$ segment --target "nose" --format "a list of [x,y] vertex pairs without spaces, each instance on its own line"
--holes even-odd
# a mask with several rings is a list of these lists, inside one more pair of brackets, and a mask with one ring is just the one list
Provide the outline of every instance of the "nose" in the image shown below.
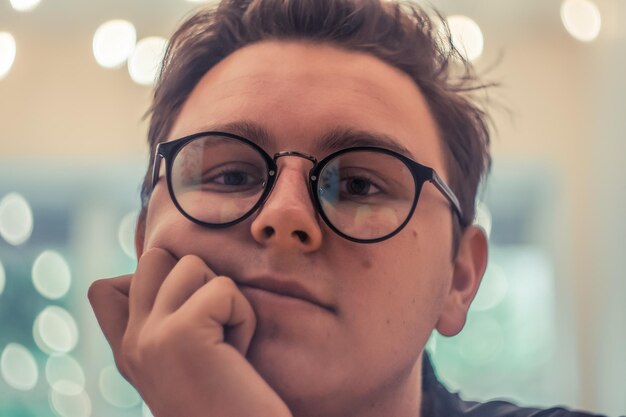
[[308,192],[308,180],[307,175],[310,163],[300,158],[283,158],[277,164],[283,164],[278,170],[277,178],[272,191],[251,225],[251,233],[256,241],[266,246],[272,246],[284,249],[296,249],[303,252],[311,252],[320,248],[322,241],[322,234],[316,211],[314,207]]

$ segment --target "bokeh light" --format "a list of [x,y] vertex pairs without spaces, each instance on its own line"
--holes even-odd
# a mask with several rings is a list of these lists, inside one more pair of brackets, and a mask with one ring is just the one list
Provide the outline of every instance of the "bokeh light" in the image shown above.
[[12,67],[15,60],[16,54],[16,43],[14,37],[10,33],[6,32],[0,32],[0,80],[6,76]]
[[136,46],[128,61],[128,71],[133,81],[141,85],[150,85],[155,82],[167,45],[167,40],[161,37],[147,37],[139,41]]
[[76,345],[78,341],[78,329],[75,321],[71,314],[61,307],[55,306],[48,306],[36,317],[33,327],[33,337],[38,347],[44,352],[49,354],[56,353],[66,353],[71,351]]
[[2,263],[0,259],[0,296],[3,292],[5,287],[6,276],[3,264]]
[[30,11],[37,7],[41,1],[42,0],[10,0],[10,2],[15,11]]
[[135,228],[137,220],[138,214],[137,210],[129,213],[123,217],[118,228],[118,241],[121,247],[125,254],[129,256],[131,259],[135,259],[136,255],[134,241],[135,243]]
[[111,404],[120,408],[130,408],[138,405],[141,401],[141,397],[134,388],[119,372],[115,366],[111,365],[102,369],[99,378],[99,387],[104,398]]
[[99,26],[94,35],[92,45],[94,57],[99,65],[106,68],[116,68],[122,66],[131,54],[136,44],[136,30],[132,23],[124,20],[117,19],[106,22]]
[[45,372],[46,378],[52,389],[53,389],[64,395],[72,396],[79,395],[85,386],[85,374],[80,364],[72,356],[65,354],[55,354],[48,357],[45,367]]
[[566,0],[562,3],[560,12],[562,21],[568,33],[576,39],[583,42],[590,42],[598,37],[601,27],[601,15],[597,6],[591,0]]
[[92,407],[91,400],[83,388],[78,394],[70,395],[64,394],[54,389],[50,389],[49,396],[50,407],[61,417],[89,417],[92,412]]
[[33,215],[30,205],[23,196],[17,193],[8,193],[0,202],[0,235],[10,244],[16,246],[21,245],[29,239],[32,233],[33,227]]
[[482,32],[478,24],[469,17],[461,15],[452,15],[447,18],[447,22],[449,26],[454,47],[469,61],[474,61],[479,58],[482,54],[484,46],[484,40]]
[[16,343],[9,343],[4,349],[0,358],[0,371],[7,384],[16,389],[26,391],[31,390],[37,383],[39,374],[36,362],[31,352],[25,347]]
[[58,299],[65,295],[69,290],[71,283],[71,274],[68,264],[62,255],[54,251],[46,250],[37,257],[33,265],[32,272],[32,279],[35,289],[43,296],[49,299]]

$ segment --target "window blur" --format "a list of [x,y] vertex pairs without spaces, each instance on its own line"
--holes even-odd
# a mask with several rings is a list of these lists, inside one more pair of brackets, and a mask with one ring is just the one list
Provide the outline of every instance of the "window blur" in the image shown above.
[[[492,174],[479,195],[478,221],[490,234],[489,266],[462,333],[450,339],[433,332],[427,346],[443,383],[469,400],[503,399],[529,406],[561,406],[590,410],[611,416],[626,414],[626,261],[623,244],[626,233],[626,120],[623,116],[626,92],[626,0],[505,1],[433,0],[448,18],[456,40],[479,70],[503,86],[490,93],[495,124]],[[147,167],[146,121],[141,119],[148,107],[155,68],[167,39],[181,20],[202,4],[181,0],[94,1],[62,0],[13,0],[0,2],[0,415],[13,417],[142,416],[151,415],[135,390],[120,376],[85,295],[92,281],[132,272],[136,265],[133,236],[142,177]]]

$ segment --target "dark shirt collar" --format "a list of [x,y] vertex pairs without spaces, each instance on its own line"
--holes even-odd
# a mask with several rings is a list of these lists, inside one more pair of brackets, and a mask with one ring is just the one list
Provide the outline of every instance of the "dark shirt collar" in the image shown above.
[[452,393],[440,382],[434,369],[428,352],[424,349],[422,367],[422,384],[421,417],[540,417],[607,417],[602,415],[579,411],[574,411],[561,407],[545,409],[526,407],[520,407],[512,402],[500,400],[494,400],[486,402],[480,402],[463,400],[458,393]]
[[440,404],[441,388],[443,388],[438,380],[432,365],[430,357],[427,351],[423,350],[422,377],[422,386],[421,411],[421,417],[436,417],[442,415],[443,410],[441,410],[442,404]]

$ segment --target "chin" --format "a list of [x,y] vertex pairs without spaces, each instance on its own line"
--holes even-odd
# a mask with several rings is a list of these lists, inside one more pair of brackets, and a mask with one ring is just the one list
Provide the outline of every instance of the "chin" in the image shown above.
[[284,340],[258,338],[256,333],[245,356],[263,378],[282,398],[287,399],[304,401],[308,399],[312,401],[329,395],[334,392],[332,380],[336,377],[337,366],[328,360],[329,355],[322,354],[320,350],[314,346],[295,345]]

